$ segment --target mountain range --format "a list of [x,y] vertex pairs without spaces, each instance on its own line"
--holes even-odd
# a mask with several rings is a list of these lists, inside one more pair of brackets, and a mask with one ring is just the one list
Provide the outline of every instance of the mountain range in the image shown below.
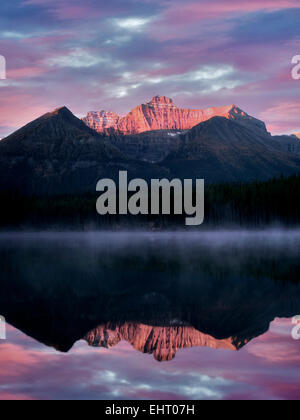
[[243,343],[235,343],[233,337],[221,340],[216,339],[213,337],[203,333],[190,326],[179,326],[161,327],[127,322],[122,324],[109,323],[98,327],[89,332],[84,338],[90,346],[108,348],[114,347],[122,341],[126,341],[132,345],[134,349],[145,354],[152,354],[157,361],[161,362],[170,361],[174,359],[178,350],[195,347],[209,347],[213,349],[222,349],[235,351],[239,350],[247,343],[246,339]]
[[238,107],[232,106],[202,110],[186,110],[177,108],[169,98],[157,96],[148,104],[140,105],[123,118],[117,118],[102,111],[96,119],[90,114],[83,121],[74,116],[65,106],[46,114],[17,131],[0,142],[0,192],[21,191],[25,194],[36,195],[78,194],[95,191],[97,181],[102,178],[118,179],[119,170],[127,170],[130,178],[142,178],[148,180],[152,178],[204,178],[207,183],[237,182],[244,181],[263,180],[299,172],[300,166],[300,142],[297,136],[282,136],[272,137],[263,122],[250,116]]
[[115,133],[129,135],[143,133],[148,131],[161,130],[188,130],[199,124],[216,116],[223,117],[237,122],[248,128],[252,128],[253,130],[267,134],[266,127],[264,123],[250,116],[235,105],[231,105],[218,108],[211,108],[200,110],[181,109],[174,105],[173,100],[164,96],[156,96],[148,103],[140,105],[132,110],[123,118],[114,113],[105,111],[95,112],[89,112],[83,120],[89,127],[95,130],[99,133]]

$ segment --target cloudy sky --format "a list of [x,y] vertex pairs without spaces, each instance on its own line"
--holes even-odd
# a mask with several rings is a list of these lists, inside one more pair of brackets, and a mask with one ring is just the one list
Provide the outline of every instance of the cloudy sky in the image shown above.
[[124,114],[137,105],[148,101],[157,94],[172,97],[178,106],[192,108],[237,104],[247,112],[266,121],[270,130],[275,133],[300,131],[300,81],[291,79],[292,57],[300,54],[300,0],[213,0],[111,0],[107,1],[91,0],[1,0],[0,11],[0,54],[7,60],[7,80],[0,80],[0,138],[42,114],[65,104],[78,116],[84,116],[88,111],[105,109]]
[[237,353],[229,350],[218,350],[202,347],[180,350],[172,362],[158,363],[152,356],[137,352],[125,341],[110,349],[88,347],[86,342],[82,341],[76,343],[72,350],[66,355],[40,344],[11,327],[7,327],[7,341],[0,341],[0,400],[11,399],[155,399],[183,400],[188,399],[242,399],[299,399],[300,367],[299,342],[291,339],[292,321],[287,319],[277,319],[271,326],[270,331],[263,336],[257,338]]

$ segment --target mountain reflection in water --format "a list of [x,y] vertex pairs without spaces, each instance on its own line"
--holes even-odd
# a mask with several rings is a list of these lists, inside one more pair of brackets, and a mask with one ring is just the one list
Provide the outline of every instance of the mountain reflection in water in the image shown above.
[[124,340],[128,342],[138,351],[153,354],[157,361],[173,360],[178,350],[195,346],[205,346],[217,349],[239,350],[254,338],[267,332],[270,324],[276,317],[289,318],[300,313],[300,259],[300,231],[269,231],[262,232],[158,233],[74,233],[2,234],[0,240],[1,277],[0,288],[0,314],[6,317],[7,322],[31,337],[62,352],[68,352],[78,340],[85,339],[91,346],[112,347]]
[[108,348],[116,346],[120,341],[127,341],[137,350],[146,353],[153,354],[156,361],[168,361],[174,358],[178,349],[196,347],[210,347],[216,349],[238,350],[238,347],[231,338],[222,340],[218,340],[208,335],[202,333],[191,327],[178,326],[174,327],[153,327],[148,325],[129,323],[123,324],[108,324],[97,328],[88,333],[85,339],[89,345],[96,347],[103,347]]

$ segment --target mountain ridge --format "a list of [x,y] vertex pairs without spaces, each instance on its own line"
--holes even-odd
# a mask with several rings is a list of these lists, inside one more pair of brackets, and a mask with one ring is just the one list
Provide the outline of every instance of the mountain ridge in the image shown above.
[[154,166],[149,163],[139,162],[128,158],[104,136],[86,126],[83,121],[74,116],[68,108],[62,107],[43,115],[4,139],[0,143],[0,192],[17,191],[23,194],[40,195],[81,194],[79,193],[95,192],[97,182],[102,178],[118,179],[119,170],[127,170],[131,178],[140,177],[147,179],[154,174],[164,176],[165,172],[160,168]]
[[231,105],[220,107],[213,107],[205,109],[188,109],[178,108],[173,102],[173,100],[165,96],[156,95],[150,102],[138,106],[131,110],[125,117],[121,117],[112,112],[101,111],[89,112],[83,120],[89,127],[95,130],[99,133],[104,133],[109,134],[114,133],[127,135],[138,134],[149,131],[158,130],[188,130],[202,122],[206,121],[215,116],[221,116],[235,121],[257,132],[268,134],[265,123],[251,116],[246,113],[236,105]]
[[194,178],[203,178],[210,183],[234,182],[247,182],[255,180],[265,180],[274,177],[279,177],[283,174],[290,175],[299,172],[300,166],[300,157],[283,151],[280,145],[275,144],[272,138],[258,135],[254,136],[253,131],[232,120],[221,117],[214,117],[209,120],[199,124],[182,136],[182,143],[178,150],[171,153],[162,163],[175,177]]

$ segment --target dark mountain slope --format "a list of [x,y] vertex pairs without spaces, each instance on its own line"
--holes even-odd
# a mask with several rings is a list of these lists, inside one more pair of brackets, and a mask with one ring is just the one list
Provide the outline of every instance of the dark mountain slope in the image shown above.
[[281,136],[275,136],[273,137],[274,141],[276,141],[281,148],[283,150],[287,152],[295,154],[300,155],[300,138],[299,138],[295,135],[283,135]]
[[138,134],[126,135],[111,135],[110,140],[111,144],[115,145],[120,151],[130,158],[143,161],[159,163],[171,153],[179,148],[181,144],[181,140],[180,136],[183,132],[176,130],[158,130],[156,131],[149,131]]
[[233,182],[259,180],[263,180],[282,175],[289,175],[300,171],[300,158],[281,151],[273,146],[273,140],[259,135],[235,122],[222,117],[215,117],[195,127],[182,137],[182,145],[177,151],[172,153],[163,161],[163,165],[169,168],[173,176],[184,178],[203,178],[208,182]]

